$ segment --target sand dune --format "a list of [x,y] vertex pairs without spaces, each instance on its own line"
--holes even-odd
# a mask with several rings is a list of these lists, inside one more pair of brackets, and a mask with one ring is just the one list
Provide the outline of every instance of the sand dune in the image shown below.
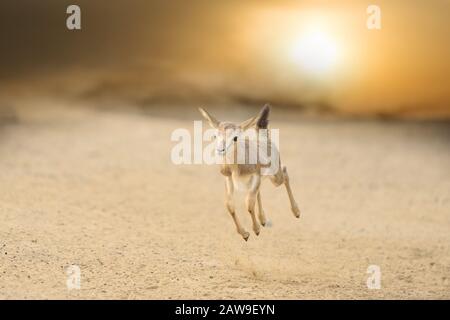
[[[100,298],[141,299],[238,298],[242,299],[395,298],[407,299],[450,298],[450,127],[448,123],[321,119],[282,115],[275,107],[273,126],[281,129],[281,154],[290,171],[293,189],[302,211],[301,220],[293,218],[285,191],[268,183],[262,189],[263,205],[274,226],[262,230],[259,238],[253,233],[247,243],[238,235],[223,205],[224,185],[216,167],[196,165],[174,166],[170,160],[170,133],[176,128],[192,128],[192,120],[201,118],[194,109],[172,113],[83,108],[76,103],[67,106],[57,102],[14,105],[16,120],[0,122],[0,298]],[[382,289],[369,291],[366,284],[368,265],[379,265],[382,273]],[[74,263],[81,269],[81,289],[68,291],[66,268]],[[250,218],[241,205],[239,215],[249,231]],[[233,119],[249,116],[249,111],[235,107]]]

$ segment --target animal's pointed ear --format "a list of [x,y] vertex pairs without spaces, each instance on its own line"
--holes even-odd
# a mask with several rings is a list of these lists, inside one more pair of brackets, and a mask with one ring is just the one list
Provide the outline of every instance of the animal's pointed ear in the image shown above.
[[209,122],[210,126],[214,128],[218,128],[220,122],[208,113],[207,111],[200,107],[201,108],[198,108],[203,117]]
[[239,125],[242,130],[245,131],[250,128],[254,126],[255,125],[258,118],[257,116],[251,118],[246,120]]
[[267,129],[269,121],[269,117],[270,111],[271,108],[269,104],[265,104],[263,108],[261,110],[258,116],[258,120],[256,124],[256,127],[260,129]]

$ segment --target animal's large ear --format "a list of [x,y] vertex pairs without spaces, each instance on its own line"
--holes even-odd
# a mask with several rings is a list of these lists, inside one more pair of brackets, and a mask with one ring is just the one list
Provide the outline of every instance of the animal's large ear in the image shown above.
[[265,104],[261,110],[258,116],[258,120],[256,124],[257,128],[263,129],[267,129],[269,121],[270,108],[271,108],[269,104]]
[[219,124],[219,121],[209,114],[207,111],[200,107],[201,108],[198,108],[203,117],[209,122],[210,126],[214,128],[218,128]]
[[269,104],[265,104],[258,115],[249,119],[245,121],[240,124],[241,129],[244,131],[254,126],[258,128],[266,129],[268,125],[268,119],[270,111],[270,106]]

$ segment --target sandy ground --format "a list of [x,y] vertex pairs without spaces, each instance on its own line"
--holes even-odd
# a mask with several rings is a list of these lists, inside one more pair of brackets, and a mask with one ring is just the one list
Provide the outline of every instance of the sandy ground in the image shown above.
[[[20,105],[11,122],[0,125],[0,298],[125,299],[213,299],[228,298],[251,299],[307,299],[450,298],[450,126],[446,123],[356,121],[277,116],[275,108],[273,126],[281,129],[281,155],[290,172],[293,189],[302,211],[301,219],[293,218],[284,188],[275,188],[267,181],[261,192],[266,213],[273,223],[272,228],[263,228],[259,237],[253,234],[247,243],[236,233],[231,219],[223,206],[224,182],[216,167],[201,165],[175,166],[170,160],[170,133],[176,128],[184,127],[192,130],[192,120],[200,118],[193,109],[173,118],[171,114],[78,108],[75,104],[66,109],[54,104],[44,110],[37,105],[30,106]],[[81,269],[81,289],[68,291],[66,268],[74,263]],[[368,265],[381,266],[381,290],[369,290],[366,285]],[[239,205],[241,221],[251,230],[250,217]],[[242,110],[233,114],[244,120],[249,113]]]

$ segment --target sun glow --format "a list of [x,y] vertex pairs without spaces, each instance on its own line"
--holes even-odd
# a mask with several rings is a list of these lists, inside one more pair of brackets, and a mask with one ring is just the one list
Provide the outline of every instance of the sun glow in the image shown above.
[[316,30],[312,30],[306,32],[294,41],[291,48],[291,55],[294,62],[302,67],[302,69],[311,74],[322,74],[331,71],[338,61],[338,49],[334,40],[327,34],[321,31]]

